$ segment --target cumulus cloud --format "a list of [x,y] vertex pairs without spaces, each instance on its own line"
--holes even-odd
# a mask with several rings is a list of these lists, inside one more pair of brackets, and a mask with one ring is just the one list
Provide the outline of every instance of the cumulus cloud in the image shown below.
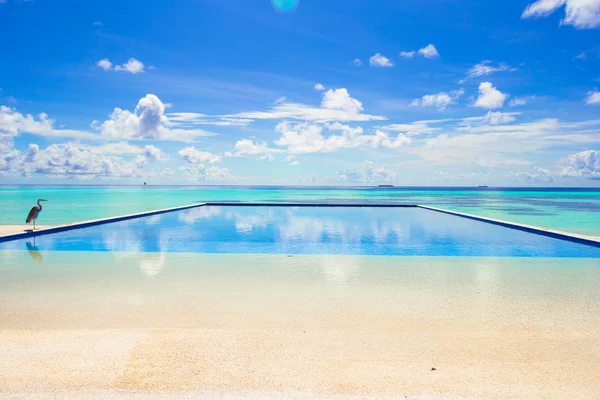
[[203,151],[198,150],[195,146],[191,146],[183,149],[178,152],[178,154],[186,163],[191,164],[200,164],[198,165],[211,164],[221,162],[221,157],[218,155]]
[[357,58],[355,59],[350,63],[353,65],[359,67],[357,66],[362,66],[363,63],[362,62],[360,59]]
[[412,59],[415,55],[417,53],[413,50],[414,51],[404,51],[400,52],[400,56],[404,58]]
[[351,114],[357,114],[364,110],[363,109],[362,103],[358,100],[351,97],[349,93],[344,87],[340,89],[330,89],[324,93],[323,98],[321,103],[321,107],[327,109],[344,111]]
[[590,29],[600,27],[600,1],[596,0],[537,0],[526,7],[522,14],[521,18],[536,18],[548,16],[553,13],[558,9],[565,6],[565,17],[561,20],[561,24],[567,25],[571,25],[578,29]]
[[142,72],[144,72],[145,67],[143,63],[140,61],[134,58],[130,58],[127,62],[121,65],[118,65],[114,67],[115,71],[123,71],[128,72],[132,74],[136,74]]
[[0,170],[5,175],[23,175],[27,176],[35,174],[51,175],[56,177],[82,179],[127,178],[139,177],[144,175],[143,168],[147,164],[162,160],[165,154],[159,149],[153,146],[148,146],[138,150],[142,153],[132,159],[111,155],[109,150],[104,149],[100,146],[97,147],[72,143],[54,144],[42,149],[36,144],[30,144],[26,152],[22,154],[16,150],[9,154],[10,158],[4,157],[0,159]]
[[369,65],[373,67],[393,67],[393,62],[392,64],[391,60],[379,53],[378,53],[369,58]]
[[502,107],[508,95],[501,92],[494,87],[491,82],[482,82],[479,86],[479,96],[476,100],[474,104],[475,107],[493,109]]
[[445,109],[448,105],[453,104],[465,93],[463,89],[448,92],[441,92],[437,94],[426,95],[419,99],[413,100],[410,105],[412,106],[431,107],[435,107],[441,109]]
[[509,177],[515,177],[520,180],[523,180],[529,183],[550,183],[554,182],[553,173],[549,170],[545,168],[538,166],[532,166],[531,171],[524,171],[510,172],[506,175]]
[[386,166],[376,167],[374,163],[370,161],[365,161],[360,170],[348,169],[338,172],[338,180],[342,182],[353,183],[367,183],[388,182],[396,180],[396,170],[388,169]]
[[362,114],[363,106],[359,100],[352,98],[346,88],[341,88],[337,89],[330,89],[322,93],[321,107],[315,107],[303,104],[290,102],[283,98],[273,104],[270,110],[265,111],[243,112],[221,116],[227,118],[260,120],[271,119],[291,119],[320,122],[339,121],[360,121],[385,120],[385,117],[366,114]]
[[564,160],[559,163],[559,175],[566,177],[586,178],[593,179],[600,179],[600,150],[586,150],[569,156]]
[[107,120],[101,124],[97,123],[93,123],[93,127],[97,128],[104,137],[119,139],[154,139],[188,141],[199,136],[211,136],[211,133],[197,129],[178,129],[172,128],[169,120],[165,113],[165,106],[157,96],[152,94],[147,94],[144,98],[140,99],[134,111],[124,110],[119,108],[115,108]]
[[[323,125],[306,123],[292,124],[285,121],[280,123],[276,127],[276,131],[280,134],[280,138],[274,142],[279,146],[284,147],[288,154],[321,153],[333,152],[345,148],[354,148],[362,146],[369,146],[375,148],[397,148],[410,143],[410,139],[403,134],[399,134],[395,137],[390,137],[389,134],[380,130],[371,135],[365,135],[361,127],[352,127],[338,123],[328,124]],[[324,134],[325,130],[336,133],[328,135]]]
[[600,104],[600,92],[596,91],[590,91],[589,93],[588,91],[588,96],[586,100],[586,104],[589,105],[593,105]]
[[318,91],[322,91],[326,89],[325,88],[321,83],[317,83],[314,87],[314,90]]
[[132,74],[136,74],[145,71],[145,65],[140,61],[134,58],[130,58],[127,62],[121,65],[116,65],[113,69],[113,64],[108,58],[104,58],[96,63],[96,65],[106,71],[114,70],[115,71],[121,71],[128,72]]
[[111,70],[112,68],[112,63],[109,59],[105,58],[96,63],[96,65],[106,71]]
[[430,44],[418,50],[418,54],[424,57],[429,59],[439,57],[439,54],[437,50],[433,44]]
[[276,153],[284,151],[282,149],[270,148],[265,141],[259,141],[255,142],[249,139],[243,139],[237,141],[235,145],[235,152],[230,155],[240,156],[249,155],[253,156],[255,155],[259,156],[259,159],[273,160],[272,153]]

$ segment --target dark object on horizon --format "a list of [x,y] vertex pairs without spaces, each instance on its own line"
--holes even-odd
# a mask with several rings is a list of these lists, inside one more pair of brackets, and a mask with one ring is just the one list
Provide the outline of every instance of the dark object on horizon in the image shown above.
[[437,369],[432,367],[431,371],[436,371]]
[[393,185],[378,185],[379,188],[392,188],[395,186]]
[[146,182],[144,182],[143,185],[146,186]]
[[37,207],[35,206],[31,209],[27,217],[26,222],[28,224],[33,221],[33,230],[35,230],[35,223],[39,215],[39,214],[42,210],[42,205],[39,203],[43,201],[47,201],[49,200],[42,199],[38,199],[37,203]]
[[488,186],[482,185],[480,186],[477,187],[479,188],[488,188]]

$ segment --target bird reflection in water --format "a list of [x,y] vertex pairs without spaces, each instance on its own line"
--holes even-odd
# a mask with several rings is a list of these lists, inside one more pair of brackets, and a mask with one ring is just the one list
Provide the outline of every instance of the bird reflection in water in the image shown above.
[[32,259],[36,261],[40,264],[43,262],[43,257],[37,246],[35,246],[35,238],[33,244],[30,242],[26,242],[26,245],[28,252]]

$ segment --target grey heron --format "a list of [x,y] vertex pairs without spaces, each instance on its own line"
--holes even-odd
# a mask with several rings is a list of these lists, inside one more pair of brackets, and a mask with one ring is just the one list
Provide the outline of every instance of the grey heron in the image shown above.
[[37,207],[35,206],[31,209],[27,217],[26,222],[28,224],[33,221],[33,230],[35,230],[35,223],[39,215],[39,214],[42,210],[42,205],[39,203],[43,201],[47,201],[49,200],[42,199],[38,199],[37,203]]

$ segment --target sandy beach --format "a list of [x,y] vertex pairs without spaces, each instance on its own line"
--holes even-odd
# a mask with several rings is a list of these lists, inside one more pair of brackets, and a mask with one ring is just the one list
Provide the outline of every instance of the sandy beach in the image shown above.
[[7,398],[279,398],[347,398],[548,399],[594,399],[600,390],[600,379],[595,371],[600,359],[599,260],[432,258],[305,256],[296,257],[164,254],[132,254],[41,252],[42,263],[25,252],[6,252],[0,277],[5,283],[0,293],[0,396]]

